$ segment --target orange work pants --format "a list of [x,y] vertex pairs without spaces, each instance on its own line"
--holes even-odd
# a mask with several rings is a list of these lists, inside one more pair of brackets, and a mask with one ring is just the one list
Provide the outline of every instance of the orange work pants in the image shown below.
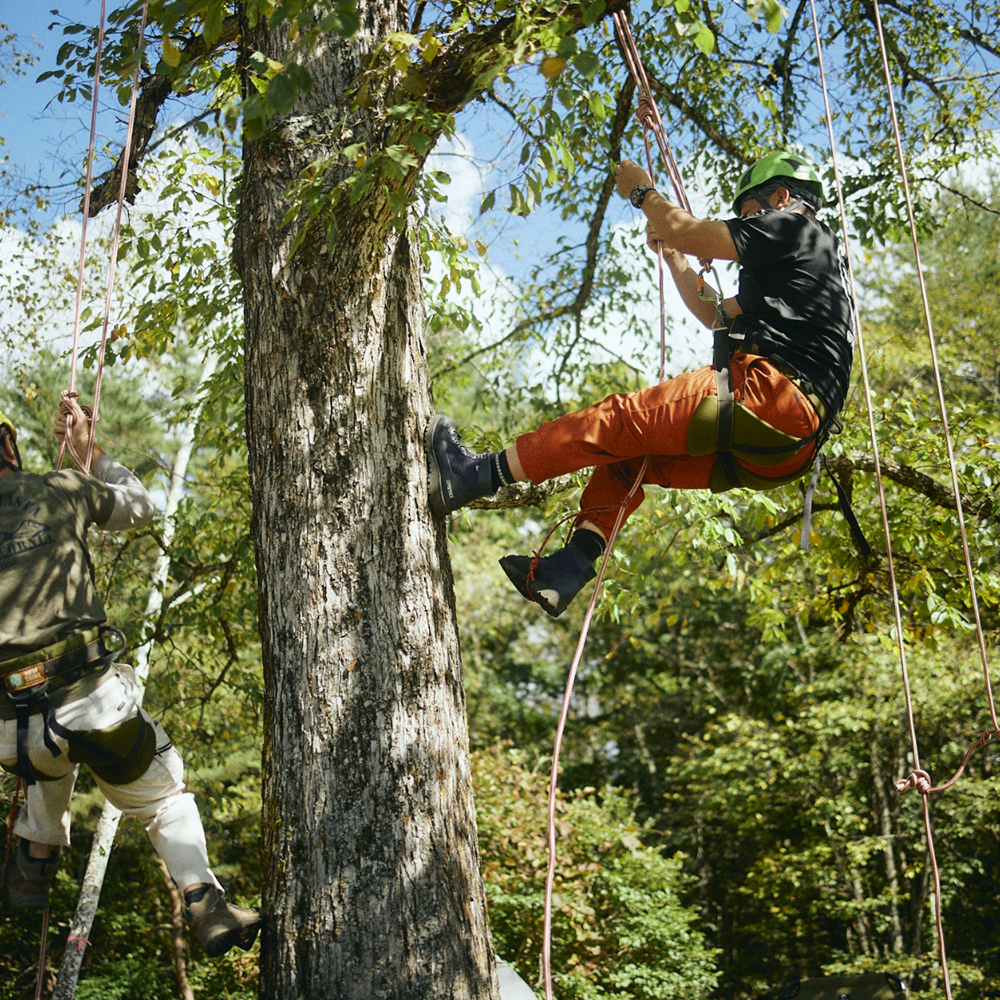
[[[636,392],[610,395],[601,402],[546,423],[516,439],[517,455],[528,478],[536,483],[593,466],[593,474],[581,498],[579,521],[588,520],[609,537],[619,508],[628,495],[645,455],[651,456],[642,477],[644,483],[679,489],[709,489],[716,452],[691,454],[691,424],[701,401],[717,394],[716,369],[707,366]],[[803,468],[817,449],[818,414],[802,390],[766,358],[738,352],[731,363],[734,396],[737,402],[776,430],[806,441],[801,449],[777,462],[772,458],[759,464],[737,457],[738,466],[758,475],[779,480]],[[642,503],[643,493],[641,485],[628,500],[626,517]]]

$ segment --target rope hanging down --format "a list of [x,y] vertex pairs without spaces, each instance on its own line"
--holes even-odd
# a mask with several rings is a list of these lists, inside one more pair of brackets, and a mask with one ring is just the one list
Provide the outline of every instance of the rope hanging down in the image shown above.
[[[862,375],[887,557],[889,579],[914,768],[910,775],[895,784],[899,794],[916,787],[922,797],[924,824],[933,882],[936,931],[946,998],[952,1000],[941,907],[941,883],[929,806],[929,795],[948,789],[956,783],[976,751],[1000,736],[990,679],[984,634],[980,616],[974,575],[938,362],[926,285],[920,260],[914,213],[895,105],[884,32],[878,2],[874,1],[873,8],[887,95],[916,265],[916,271],[928,335],[938,402],[957,512],[971,603],[982,665],[991,726],[970,745],[956,773],[944,784],[933,788],[929,774],[921,768],[911,691],[885,495],[865,353],[861,337],[861,324],[857,322]],[[828,96],[815,0],[810,0],[812,18],[840,207],[843,232],[848,232]]]
[[[100,395],[115,280],[115,274],[128,171],[123,170],[119,185],[116,216],[112,233],[102,329],[92,406],[84,409],[89,418],[89,437],[85,456],[78,455],[71,439],[72,413],[69,400],[77,400],[76,373],[78,363],[88,219],[95,153],[98,99],[105,28],[106,0],[102,0],[95,58],[90,133],[87,152],[85,187],[82,210],[82,223],[68,389],[61,393],[60,410],[67,418],[67,431],[60,448],[55,467],[60,469],[66,449],[85,474],[90,470],[98,420]],[[144,35],[148,14],[148,3],[143,4],[134,62],[131,95],[122,162],[127,164],[131,154],[138,90],[138,77],[144,50]]]
[[[67,418],[67,428],[56,462],[56,469],[60,469],[66,449],[83,472],[88,473],[92,463],[96,425],[99,418],[99,402],[110,315],[125,194],[126,171],[123,172],[118,194],[117,211],[111,243],[104,316],[92,407],[83,407],[89,418],[89,437],[85,455],[79,456],[69,434],[73,419],[70,400],[77,400],[76,373],[78,361],[88,222],[95,153],[98,101],[106,18],[106,0],[102,0],[95,53],[91,120],[85,171],[85,187],[82,210],[81,238],[74,315],[74,327],[69,374],[69,387],[61,393],[60,410]],[[126,163],[130,156],[138,91],[138,77],[144,49],[144,36],[148,13],[148,4],[144,2],[136,47],[131,96],[123,156]],[[48,939],[49,911],[47,906],[42,915],[38,972],[36,983],[35,1000],[39,1000],[44,992]],[[67,942],[75,940],[79,951],[83,950],[84,939],[70,937]],[[13,817],[8,832],[8,845],[12,835]]]
[[[598,598],[605,578],[607,567],[631,499],[642,482],[649,460],[646,455],[627,496],[619,502],[617,515],[597,574],[591,598],[569,670],[554,743],[548,798],[548,863],[545,888],[542,954],[542,971],[546,1000],[553,1000],[552,967],[552,914],[557,847],[556,840],[556,798],[558,787],[559,758],[570,706],[570,700]],[[655,181],[649,132],[655,136],[679,202],[689,212],[690,205],[632,36],[625,14],[616,11],[613,15],[615,27],[626,63],[639,91],[640,115],[650,175]],[[661,255],[657,254],[659,269],[660,317],[660,352],[659,381],[665,379],[665,307],[663,261]],[[710,262],[702,261],[703,267],[708,267]]]

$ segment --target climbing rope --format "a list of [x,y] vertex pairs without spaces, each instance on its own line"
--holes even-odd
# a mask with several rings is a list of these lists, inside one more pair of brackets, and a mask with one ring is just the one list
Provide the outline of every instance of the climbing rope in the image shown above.
[[[888,101],[915,259],[916,271],[928,334],[938,402],[957,512],[973,615],[983,669],[988,706],[992,725],[971,744],[954,776],[942,785],[933,788],[929,775],[921,766],[900,606],[896,581],[886,501],[874,421],[874,413],[860,323],[855,315],[863,380],[887,558],[890,588],[914,768],[910,775],[896,783],[896,791],[901,793],[914,788],[921,793],[925,832],[933,882],[936,931],[946,998],[952,997],[941,908],[941,885],[929,806],[929,795],[946,790],[955,784],[976,751],[1000,736],[989,675],[988,662],[958,480],[941,380],[926,284],[921,266],[913,207],[895,105],[884,32],[878,2],[873,7]],[[843,230],[846,236],[847,224],[832,126],[832,117],[827,90],[820,35],[814,0],[810,0],[811,11],[820,72]],[[848,252],[848,267],[853,286],[850,257]]]
[[990,681],[984,635],[980,615],[962,502],[941,379],[928,295],[920,258],[914,213],[896,109],[884,31],[878,1],[874,0],[873,11],[886,87],[887,96],[915,260],[915,268],[926,325],[937,398],[964,556],[973,617],[977,633],[992,727],[970,747],[958,772],[948,783],[933,789],[928,773],[921,768],[908,672],[906,668],[901,624],[899,618],[895,584],[892,580],[892,591],[897,613],[897,637],[900,655],[914,771],[895,785],[899,793],[915,787],[921,795],[929,859],[933,874],[935,919],[941,967],[947,1000],[952,998],[943,924],[940,874],[935,851],[929,801],[930,794],[950,787],[959,778],[974,750],[1000,735]]
[[[970,746],[956,774],[945,784],[932,788],[929,775],[921,769],[894,564],[862,328],[854,295],[851,300],[857,337],[886,549],[895,623],[914,765],[913,774],[895,784],[899,793],[917,787],[922,797],[929,860],[935,889],[934,898],[938,943],[947,1000],[952,1000],[941,911],[941,885],[929,808],[929,795],[946,790],[958,780],[976,750],[1000,737],[989,675],[988,662],[953,450],[950,436],[925,283],[920,262],[914,217],[896,112],[880,11],[875,0],[874,12],[907,208],[940,408],[974,618],[982,663],[992,725]],[[631,497],[642,481],[648,456],[628,496],[623,499],[599,570],[569,673],[556,735],[550,780],[548,827],[549,862],[546,883],[542,967],[546,1000],[553,1000],[551,957],[552,905],[556,857],[555,813],[559,758],[573,686],[608,563]],[[679,204],[690,212],[689,203],[625,15],[616,11],[613,18],[622,53],[640,95],[638,113],[642,124],[650,176],[654,178],[649,134],[656,139]],[[848,276],[853,290],[854,278],[847,235],[848,229],[828,91],[815,0],[810,3],[839,208],[847,255]],[[662,258],[660,258],[661,356],[660,381],[664,378],[665,327]],[[699,291],[705,274],[711,271],[711,261],[702,261]]]
[[[105,354],[109,332],[109,324],[127,176],[127,170],[123,169],[119,187],[116,217],[112,235],[104,314],[92,407],[80,407],[89,418],[88,448],[83,456],[79,455],[72,441],[71,430],[75,418],[71,402],[80,398],[76,388],[76,374],[78,361],[89,211],[95,153],[98,103],[106,17],[106,0],[102,0],[95,53],[90,132],[87,150],[80,247],[74,315],[74,326],[69,374],[69,387],[61,393],[59,409],[66,418],[66,429],[56,462],[56,469],[60,469],[66,449],[83,472],[89,473],[92,462]],[[138,35],[132,83],[132,89],[122,163],[127,164],[131,151],[138,91],[138,77],[144,49],[144,36],[148,13],[148,3],[144,3]],[[41,1000],[44,990],[48,940],[49,910],[47,906],[43,912],[35,1000]],[[8,828],[8,849],[13,832],[14,812]]]
[[[60,469],[66,449],[84,473],[90,472],[99,413],[99,403],[115,279],[115,273],[128,172],[123,165],[120,178],[115,222],[113,226],[102,329],[92,406],[84,409],[89,419],[88,445],[84,457],[78,454],[72,442],[70,433],[74,418],[70,400],[77,400],[76,378],[79,350],[88,221],[95,152],[98,98],[105,27],[106,0],[102,0],[96,49],[92,96],[92,113],[86,163],[86,177],[82,210],[83,214],[68,388],[61,393],[60,411],[66,418],[66,430],[56,462],[56,469]],[[138,77],[144,49],[144,35],[148,14],[148,3],[144,3],[139,28],[132,82],[132,89],[122,163],[127,166],[131,152],[138,92]]]
[[[631,499],[642,483],[650,456],[645,456],[629,492],[617,506],[617,515],[600,566],[567,677],[562,705],[555,736],[548,797],[548,862],[545,887],[542,953],[542,972],[546,1000],[553,1000],[552,967],[552,931],[554,886],[557,855],[556,815],[559,761],[575,681],[608,565]],[[615,11],[613,18],[621,49],[640,96],[637,114],[643,127],[644,142],[649,173],[655,182],[649,133],[655,137],[680,205],[690,212],[690,205],[657,108],[638,54],[626,15]],[[660,349],[659,382],[664,381],[666,349],[663,257],[657,252],[659,271],[660,313]],[[537,564],[538,555],[552,533],[552,528],[535,557],[532,566]],[[703,269],[711,266],[711,261],[702,261]]]

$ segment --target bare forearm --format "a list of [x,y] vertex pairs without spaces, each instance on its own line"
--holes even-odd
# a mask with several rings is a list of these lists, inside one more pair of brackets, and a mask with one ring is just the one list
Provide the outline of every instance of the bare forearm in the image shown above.
[[[669,268],[676,287],[685,305],[694,316],[705,326],[711,328],[714,323],[716,310],[714,301],[707,301],[701,297],[698,286],[698,274],[685,256],[677,251],[666,249],[663,253],[663,257]],[[714,296],[714,291],[706,285],[705,294]]]
[[664,244],[684,254],[689,254],[700,259],[712,259],[735,260],[737,256],[734,242],[725,222],[699,219],[664,198],[658,191],[653,190],[648,192],[643,200],[642,209],[648,220],[649,228],[662,238]]

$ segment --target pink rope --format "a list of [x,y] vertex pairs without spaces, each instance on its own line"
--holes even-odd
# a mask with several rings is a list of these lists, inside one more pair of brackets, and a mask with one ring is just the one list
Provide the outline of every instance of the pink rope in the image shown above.
[[41,1000],[44,990],[46,978],[45,974],[48,946],[49,908],[47,905],[43,912],[40,939],[39,959],[34,1000]]
[[70,432],[74,418],[67,401],[78,397],[75,386],[78,359],[87,226],[96,132],[97,102],[100,77],[101,54],[103,45],[106,0],[102,0],[102,6],[95,65],[91,127],[87,158],[86,187],[83,206],[83,218],[70,370],[69,389],[64,392],[60,408],[67,418],[66,431],[55,468],[60,468],[66,448],[83,472],[90,472],[99,414],[100,394],[109,329],[115,278],[115,272],[133,136],[138,90],[138,80],[144,46],[144,35],[148,13],[148,2],[143,5],[136,51],[126,135],[121,162],[122,166],[117,201],[117,211],[112,235],[102,330],[89,425],[89,433],[86,454],[82,460],[70,441]]
[[[940,959],[947,1000],[952,997],[941,908],[940,874],[936,855],[929,804],[929,795],[944,791],[954,785],[961,776],[975,752],[1000,736],[989,674],[988,662],[965,523],[937,357],[925,280],[920,262],[915,222],[897,116],[880,11],[876,0],[873,6],[890,111],[915,257],[918,280],[927,327],[938,398],[950,468],[969,587],[992,726],[971,744],[954,776],[942,785],[933,786],[929,773],[921,768],[915,719],[903,633],[888,518],[866,362],[858,323],[860,355],[885,541],[899,656],[914,766],[910,776],[895,783],[899,794],[915,788],[921,795],[928,856],[935,888],[935,920]],[[831,123],[832,119],[826,88],[819,29],[814,0],[810,0],[815,37],[824,96],[844,232],[847,228]]]
[[925,277],[921,263],[913,206],[896,110],[879,6],[876,0],[873,7],[887,89],[888,100],[907,211],[917,277],[926,324],[937,398],[942,425],[942,435],[946,448],[959,526],[974,622],[976,628],[989,710],[993,729],[999,727],[989,674],[989,666],[975,583],[975,574],[972,564],[967,532],[942,383]]
[[[643,481],[650,456],[645,456],[631,489],[618,506],[618,511],[598,573],[568,674],[554,744],[548,796],[548,862],[545,887],[542,954],[542,970],[546,1000],[553,1000],[552,965],[552,932],[554,887],[557,856],[556,815],[559,761],[573,689],[599,595],[605,578],[607,567],[627,511],[629,502]],[[626,62],[640,92],[644,138],[650,175],[654,177],[648,132],[653,130],[680,204],[689,212],[690,207],[651,92],[625,15],[616,11],[613,16]],[[665,379],[665,305],[663,263],[662,257],[658,252],[660,313],[660,349],[659,382]],[[551,530],[542,547],[551,535]]]
[[84,937],[75,935],[69,935],[67,938],[67,944],[75,942],[77,946],[77,953],[82,954],[86,947],[92,947],[92,942]]
[[[73,398],[77,398],[76,385],[76,371],[78,361],[87,233],[92,182],[102,54],[103,50],[106,0],[102,0],[101,6],[92,90],[92,112],[86,162],[85,187],[82,210],[82,225],[75,304],[74,325],[69,376],[69,388],[65,391]],[[71,422],[67,422],[65,435],[56,460],[56,470],[61,468],[63,457],[69,442]],[[79,466],[79,459],[74,456]]]
[[553,1000],[552,971],[552,916],[555,872],[557,856],[556,815],[559,758],[568,715],[572,692],[607,567],[615,543],[625,518],[629,501],[641,484],[649,459],[647,455],[627,496],[620,502],[618,512],[596,579],[593,591],[569,671],[559,720],[556,732],[549,786],[548,811],[548,863],[545,890],[543,933],[542,966],[546,1000]]

